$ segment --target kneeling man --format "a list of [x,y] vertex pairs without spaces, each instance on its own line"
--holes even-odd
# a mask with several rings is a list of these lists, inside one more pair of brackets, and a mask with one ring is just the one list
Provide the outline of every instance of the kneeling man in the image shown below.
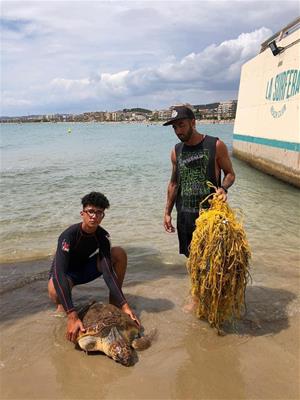
[[136,316],[129,306],[122,291],[122,287],[127,265],[127,256],[125,251],[120,247],[111,247],[108,232],[99,226],[105,215],[105,209],[109,208],[109,201],[102,193],[96,192],[91,192],[82,198],[82,204],[83,208],[81,212],[82,222],[72,225],[59,236],[57,250],[52,264],[48,286],[48,291],[50,299],[57,305],[57,311],[65,311],[67,314],[67,329],[66,336],[68,340],[75,342],[79,331],[85,331],[84,327],[75,310],[72,299],[72,289],[75,285],[84,284],[94,280],[102,275],[109,289],[110,294],[109,301],[120,308],[139,324],[139,322]]

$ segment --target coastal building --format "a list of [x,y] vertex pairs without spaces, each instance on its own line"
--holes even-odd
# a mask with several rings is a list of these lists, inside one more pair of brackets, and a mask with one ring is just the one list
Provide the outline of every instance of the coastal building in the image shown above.
[[216,108],[204,108],[202,109],[200,108],[196,110],[198,111],[196,115],[198,115],[200,120],[202,119],[207,120],[216,120],[218,116],[218,109]]
[[236,114],[237,104],[237,100],[228,100],[230,101],[226,101],[220,102],[217,108],[217,116],[218,120],[225,119],[234,119]]
[[146,116],[144,114],[140,113],[132,113],[132,120],[136,121],[141,122],[146,120]]
[[172,110],[174,108],[172,108],[165,110],[166,109],[160,110],[158,110],[157,113],[157,119],[161,121],[167,120],[171,118]]
[[300,46],[300,17],[262,43],[260,54],[243,65],[241,74],[236,118],[235,120],[233,140],[233,154],[253,166],[265,172],[294,185],[300,188],[300,131],[299,108],[300,68],[299,62]]

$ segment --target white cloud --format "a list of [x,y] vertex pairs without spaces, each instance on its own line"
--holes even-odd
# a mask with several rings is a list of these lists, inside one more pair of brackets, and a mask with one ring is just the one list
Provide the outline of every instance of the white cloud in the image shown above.
[[98,88],[103,89],[107,92],[105,93],[110,93],[113,95],[122,96],[126,96],[128,93],[128,88],[126,83],[127,79],[128,76],[130,72],[127,70],[125,71],[121,71],[114,74],[105,73],[101,74],[99,84],[100,82],[100,86],[98,83]]
[[127,70],[117,72],[113,74],[107,73],[102,73],[97,80],[89,78],[69,80],[71,79],[57,79],[52,80],[51,85],[60,87],[63,90],[79,96],[81,91],[89,87],[94,94],[102,95],[100,94],[122,97],[163,92],[167,89],[179,90],[184,91],[195,85],[202,89],[210,90],[215,89],[222,89],[225,84],[238,83],[241,65],[249,58],[257,54],[261,43],[266,37],[270,36],[272,32],[264,27],[251,33],[242,34],[236,39],[225,41],[218,46],[214,45],[208,47],[198,54],[192,53],[180,60],[166,63],[161,65],[156,68],[143,68],[131,71]]
[[30,100],[18,98],[11,97],[7,96],[3,96],[2,101],[2,106],[4,107],[9,106],[18,107],[23,106],[27,106],[32,105],[32,102]]
[[[2,1],[2,92],[10,93],[1,111],[6,115],[13,115],[17,113],[78,112],[102,108],[111,110],[138,104],[155,108],[166,107],[176,99],[188,102],[202,102],[223,100],[237,96],[240,68],[243,63],[258,53],[261,42],[268,36],[292,20],[297,13],[298,5],[296,1],[285,1],[284,7],[270,7],[270,2],[249,0],[203,1],[172,1]],[[14,107],[14,100],[22,99],[18,107]]]
[[55,88],[56,88],[68,91],[69,90],[74,90],[74,88],[78,90],[83,90],[81,89],[90,85],[90,81],[88,78],[75,80],[60,78],[54,78],[49,84]]

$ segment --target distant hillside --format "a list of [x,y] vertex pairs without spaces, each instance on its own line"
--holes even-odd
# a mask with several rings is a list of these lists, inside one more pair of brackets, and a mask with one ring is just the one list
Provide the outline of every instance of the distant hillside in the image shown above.
[[217,108],[220,103],[218,102],[216,103],[205,104],[197,105],[193,105],[193,108],[198,109],[213,109]]
[[152,112],[152,111],[147,109],[141,108],[132,108],[128,109],[123,109],[123,112],[133,112],[142,113],[151,114]]

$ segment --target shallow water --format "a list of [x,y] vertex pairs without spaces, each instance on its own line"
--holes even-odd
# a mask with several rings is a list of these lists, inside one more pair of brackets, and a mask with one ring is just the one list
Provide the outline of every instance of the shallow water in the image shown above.
[[[80,197],[93,190],[101,191],[110,199],[111,207],[102,223],[110,231],[113,241],[126,244],[152,242],[156,245],[161,241],[161,223],[166,193],[166,187],[170,174],[170,152],[177,139],[171,129],[159,125],[129,124],[66,124],[62,123],[46,124],[2,124],[2,136],[1,191],[3,198],[1,205],[0,224],[1,243],[0,262],[38,258],[52,254],[55,248],[57,237],[62,230],[79,219]],[[232,125],[222,125],[220,135],[231,147]],[[219,130],[207,124],[203,129],[214,132]],[[68,134],[69,125],[73,133]]]
[[[237,179],[230,191],[229,204],[243,210],[246,230],[252,251],[251,272],[253,281],[247,290],[247,314],[221,338],[204,323],[181,311],[187,300],[189,288],[184,257],[179,255],[176,235],[165,233],[161,224],[170,170],[170,150],[177,140],[171,130],[157,125],[105,124],[71,124],[72,134],[67,134],[70,124],[25,124],[21,125],[2,125],[1,202],[1,324],[1,398],[6,399],[201,399],[294,399],[300,397],[298,382],[299,334],[299,190],[252,169],[233,158]],[[54,316],[54,310],[47,297],[47,273],[59,233],[70,224],[79,221],[80,198],[91,190],[101,190],[108,196],[111,206],[102,224],[111,234],[113,244],[122,245],[128,253],[129,260],[124,292],[141,319],[146,330],[157,326],[159,334],[151,348],[139,354],[139,361],[133,368],[125,368],[102,355],[87,356],[64,339],[65,319]],[[75,304],[80,305],[90,300],[108,301],[104,282],[100,280],[74,289]],[[205,125],[198,130],[221,137],[231,150],[232,125]]]

